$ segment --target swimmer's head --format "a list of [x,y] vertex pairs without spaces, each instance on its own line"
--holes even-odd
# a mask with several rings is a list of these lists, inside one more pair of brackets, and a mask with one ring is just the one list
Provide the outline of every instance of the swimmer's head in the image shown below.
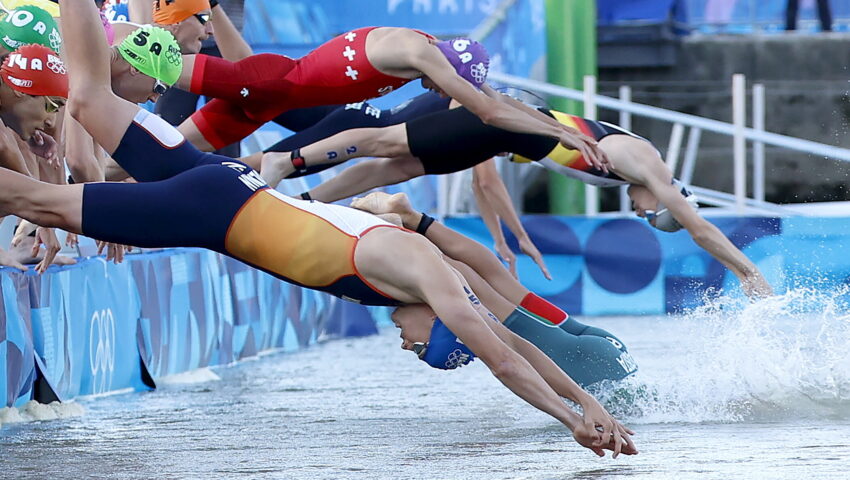
[[[684,228],[675,218],[666,205],[657,199],[653,193],[646,187],[641,185],[631,185],[627,191],[632,201],[635,210],[638,216],[646,218],[650,225],[660,230],[668,232],[674,232]],[[699,207],[697,197],[678,180],[673,179],[672,182],[682,195],[687,203],[696,211]]]
[[212,11],[208,0],[154,0],[153,5],[153,21],[158,25],[170,31],[175,36],[183,54],[195,54],[199,52],[203,42],[213,33],[212,24]]
[[4,59],[0,68],[0,117],[5,125],[17,133],[20,138],[27,140],[38,130],[44,130],[54,126],[56,113],[64,104],[68,94],[68,78],[66,68],[56,52],[42,45],[26,45],[19,48]]
[[457,38],[450,40],[437,42],[436,46],[448,60],[458,74],[479,89],[485,82],[487,78],[489,69],[489,55],[485,47],[479,42],[466,38]]
[[0,21],[0,46],[9,51],[14,51],[23,45],[34,44],[42,45],[51,49],[56,52],[60,52],[62,40],[57,23],[47,11],[33,5],[24,5],[6,14]]
[[392,320],[401,330],[402,348],[413,351],[419,358],[435,368],[442,369],[453,369],[471,362],[475,357],[471,350],[458,339],[433,312],[427,305],[420,304],[401,307],[395,310],[391,316]]
[[142,103],[148,100],[155,100],[179,79],[183,65],[180,49],[173,35],[162,28],[146,25],[133,31],[116,47],[121,57],[130,67],[125,73],[117,76],[113,75],[113,89],[120,97],[136,103]]

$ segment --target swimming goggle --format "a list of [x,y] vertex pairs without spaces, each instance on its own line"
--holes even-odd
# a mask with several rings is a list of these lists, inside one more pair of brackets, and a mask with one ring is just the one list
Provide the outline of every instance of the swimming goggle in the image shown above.
[[169,87],[168,86],[157,79],[155,79],[155,82],[152,91],[157,94],[160,95],[164,95],[167,91]]
[[[645,218],[652,226],[662,231],[673,232],[680,230],[684,227],[677,221],[673,215],[665,205],[659,201],[657,204],[658,210],[645,210]],[[675,186],[679,188],[680,192],[690,206],[696,211],[699,207],[697,197],[679,181],[674,178],[671,183]]]
[[424,360],[424,358],[427,352],[428,346],[428,342],[415,342],[412,348],[413,352],[417,355],[420,360]]

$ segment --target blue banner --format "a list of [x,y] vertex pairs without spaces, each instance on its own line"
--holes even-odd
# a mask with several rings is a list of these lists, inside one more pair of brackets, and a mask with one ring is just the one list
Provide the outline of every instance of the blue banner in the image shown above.
[[[0,269],[0,398],[5,406],[20,405],[30,399],[69,399],[77,396],[154,387],[151,379],[208,366],[227,364],[270,349],[298,350],[322,338],[372,334],[388,310],[364,307],[285,283],[234,260],[206,251],[191,248],[132,255],[121,265],[108,264],[101,258],[86,259],[73,266],[51,269],[42,276],[6,268]],[[555,280],[547,282],[529,257],[519,256],[519,278],[530,289],[575,315],[633,315],[677,312],[703,304],[706,299],[718,295],[742,296],[737,277],[693,242],[687,232],[668,233],[657,231],[641,219],[528,216],[522,220],[533,241],[543,253]],[[828,289],[846,285],[850,276],[850,258],[840,254],[850,240],[850,218],[812,218],[718,217],[709,219],[760,268],[777,293],[801,287]],[[487,245],[492,241],[478,218],[447,219],[446,224]],[[515,238],[506,233],[512,248],[518,250]]]
[[[737,277],[694,242],[687,232],[667,233],[654,229],[641,219],[613,219],[541,216],[526,216],[523,222],[532,239],[544,255],[554,280],[546,280],[529,257],[520,255],[518,272],[524,285],[573,314],[584,315],[637,315],[679,312],[701,305],[713,295],[743,296]],[[850,259],[838,254],[850,240],[850,218],[813,218],[717,217],[708,219],[758,266],[778,294],[793,288],[808,287],[830,289],[847,284],[850,277]],[[491,245],[491,240],[482,222],[478,218],[447,219],[446,224],[487,245]],[[518,252],[517,240],[506,231],[509,244]]]
[[0,274],[0,406],[18,406],[33,398],[43,401],[67,400],[77,396],[153,388],[155,378],[200,368],[231,363],[271,349],[296,350],[316,342],[318,338],[371,334],[376,331],[376,322],[367,307],[347,303],[325,294],[292,286],[234,260],[205,250],[177,249],[129,256],[123,264],[115,265],[98,258],[82,260],[77,265],[61,268],[51,267],[46,274],[23,273],[3,267]]

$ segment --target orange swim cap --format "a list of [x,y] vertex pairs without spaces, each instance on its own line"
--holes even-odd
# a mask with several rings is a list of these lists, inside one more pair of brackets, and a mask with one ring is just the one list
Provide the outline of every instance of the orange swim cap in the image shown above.
[[200,12],[211,8],[208,0],[153,0],[153,21],[158,24],[165,25],[176,24],[185,20],[191,16]]

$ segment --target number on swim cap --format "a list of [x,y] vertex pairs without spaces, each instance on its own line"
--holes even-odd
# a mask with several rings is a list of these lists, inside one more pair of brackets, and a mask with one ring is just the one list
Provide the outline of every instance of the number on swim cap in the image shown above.
[[453,41],[452,45],[454,49],[458,52],[465,52],[471,43],[471,40],[464,38],[460,38]]
[[[30,24],[36,17],[31,12],[24,10],[16,10],[11,15],[7,15],[4,20],[9,23],[10,23],[16,27],[21,28]],[[33,25],[32,30],[42,35],[46,33],[47,27],[44,22],[38,21]]]
[[[144,46],[147,44],[150,33],[146,31],[141,31],[134,37],[134,43],[139,46]],[[149,51],[157,55],[160,55],[162,51],[162,46],[159,42],[155,42],[150,45]]]
[[22,10],[17,10],[13,14],[6,17],[5,21],[12,24],[17,27],[21,27],[25,26],[31,22],[35,17],[29,12]]
[[18,53],[11,53],[9,59],[9,66],[16,66],[23,70],[37,70],[39,71],[43,70],[43,65],[40,59],[34,57],[31,61],[26,57],[24,57]]
[[133,40],[135,44],[139,46],[143,46],[147,44],[147,38],[149,35],[149,33],[145,31],[139,31]]

